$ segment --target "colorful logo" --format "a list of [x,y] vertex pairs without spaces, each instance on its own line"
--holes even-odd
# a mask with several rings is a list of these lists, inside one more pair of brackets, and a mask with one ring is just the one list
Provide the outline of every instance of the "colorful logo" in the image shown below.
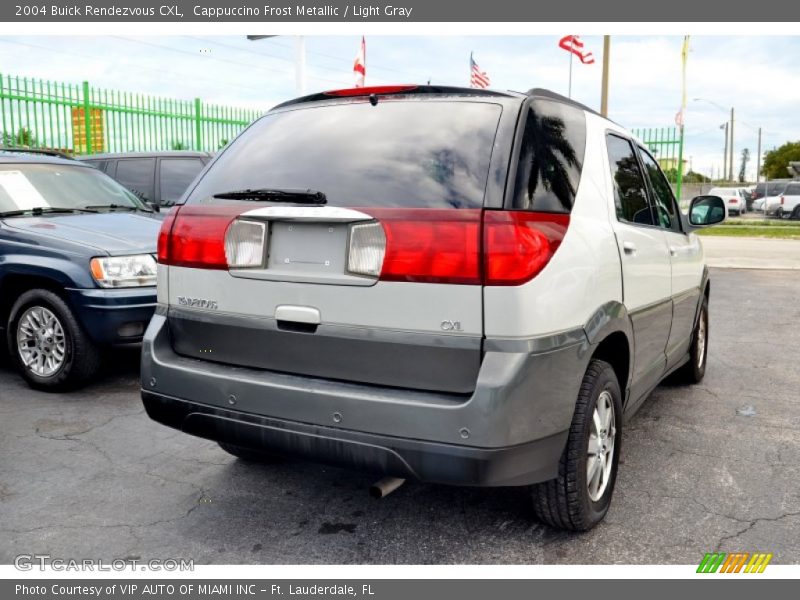
[[763,573],[773,556],[773,553],[745,553],[706,553],[697,569],[696,573]]

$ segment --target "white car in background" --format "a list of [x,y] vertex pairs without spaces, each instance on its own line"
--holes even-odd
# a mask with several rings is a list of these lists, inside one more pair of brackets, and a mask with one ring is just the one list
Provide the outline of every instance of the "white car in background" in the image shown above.
[[800,181],[788,183],[784,192],[778,199],[778,203],[776,209],[776,213],[782,217],[794,219],[800,219]]
[[746,187],[731,187],[729,188],[717,187],[710,190],[707,195],[722,197],[730,214],[744,215],[747,210],[747,199],[750,195]]
[[781,202],[783,195],[780,195],[774,195],[761,199],[762,201],[761,211],[765,213],[765,216],[783,217],[783,208]]

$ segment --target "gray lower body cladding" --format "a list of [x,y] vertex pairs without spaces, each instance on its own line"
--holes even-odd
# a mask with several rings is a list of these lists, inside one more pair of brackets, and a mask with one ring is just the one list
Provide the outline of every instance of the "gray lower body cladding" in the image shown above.
[[169,309],[169,325],[173,335],[173,347],[178,354],[232,365],[378,385],[467,394],[474,390],[481,360],[481,339],[477,337],[400,333],[383,334],[378,340],[370,329],[323,325],[310,327],[314,332],[298,328],[298,324],[285,324],[275,320],[231,315],[209,314],[199,311]]
[[149,415],[158,422],[202,437],[269,451],[427,481],[461,485],[499,486],[535,483],[555,477],[571,421],[580,382],[591,354],[586,339],[540,352],[486,351],[472,394],[467,395],[360,384],[245,367],[236,367],[179,355],[173,349],[167,317],[157,313],[144,338],[142,360],[142,396]]

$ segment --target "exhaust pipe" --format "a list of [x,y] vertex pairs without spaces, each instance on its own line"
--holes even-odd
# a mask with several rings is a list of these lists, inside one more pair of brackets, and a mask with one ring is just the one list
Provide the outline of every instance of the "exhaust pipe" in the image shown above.
[[405,481],[405,479],[394,477],[385,477],[372,485],[369,489],[369,495],[375,499],[379,499],[385,497],[400,487]]

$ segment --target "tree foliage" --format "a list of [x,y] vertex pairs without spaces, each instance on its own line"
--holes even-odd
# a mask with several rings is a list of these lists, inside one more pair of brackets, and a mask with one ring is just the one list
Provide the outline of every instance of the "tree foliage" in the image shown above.
[[[682,175],[682,183],[704,183],[712,181],[708,177],[696,172],[690,170]],[[670,183],[677,183],[677,168],[664,169],[664,173]]]
[[16,133],[3,131],[2,136],[2,145],[6,147],[27,148],[37,147],[39,144],[36,136],[28,127],[21,127]]
[[790,161],[800,161],[800,141],[795,142],[788,142],[777,148],[766,152],[761,173],[769,179],[773,179],[788,178],[790,174],[787,168]]
[[741,161],[739,173],[739,182],[744,184],[746,173],[746,166],[750,159],[750,152],[748,148],[743,148],[741,155]]

